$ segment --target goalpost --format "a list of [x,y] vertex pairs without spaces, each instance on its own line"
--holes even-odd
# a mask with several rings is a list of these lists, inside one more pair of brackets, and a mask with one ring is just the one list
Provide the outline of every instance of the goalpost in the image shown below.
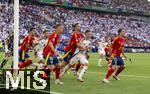
[[12,75],[17,76],[18,71],[18,67],[19,59],[18,61],[19,56],[18,52],[19,46],[19,0],[14,0],[14,32],[13,30],[14,34],[14,45],[13,52],[14,50],[13,55],[13,66],[14,74]]

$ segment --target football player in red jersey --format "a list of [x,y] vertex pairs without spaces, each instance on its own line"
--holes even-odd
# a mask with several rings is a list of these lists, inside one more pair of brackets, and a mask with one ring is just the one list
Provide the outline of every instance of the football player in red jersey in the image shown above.
[[84,38],[83,34],[81,32],[80,28],[80,24],[78,23],[77,22],[74,26],[74,30],[73,28],[74,33],[73,33],[68,45],[66,46],[65,50],[65,54],[63,58],[64,61],[61,66],[63,69],[61,74],[61,78],[64,74],[71,66],[65,66],[69,64],[70,60],[73,56],[77,48],[83,49],[81,45],[81,43]]
[[56,78],[55,83],[58,84],[62,84],[64,83],[60,81],[60,69],[59,60],[58,58],[60,55],[56,49],[58,44],[59,44],[60,40],[60,34],[63,33],[64,29],[64,26],[61,24],[57,24],[55,27],[55,31],[50,35],[47,43],[43,51],[43,57],[45,61],[45,63],[47,66],[44,71],[46,72],[43,74],[43,77],[47,77],[48,74],[53,70],[55,72]]
[[122,60],[121,54],[127,61],[127,57],[125,55],[123,49],[124,51],[124,46],[126,41],[124,37],[125,37],[125,30],[121,28],[118,30],[118,36],[114,38],[114,39],[111,46],[112,48],[112,54],[111,58],[112,56],[112,61],[111,66],[108,70],[106,75],[103,81],[103,82],[108,83],[109,83],[109,79],[110,77],[114,72],[115,70],[115,75],[114,73],[113,78],[117,79],[115,80],[120,80],[118,76],[123,70],[125,68],[123,58]]
[[29,33],[24,39],[19,49],[19,63],[18,67],[21,69],[28,66],[32,64],[32,60],[29,58],[30,56],[29,57],[28,52],[31,46],[32,48],[34,45],[35,36],[36,32],[35,28],[31,28],[30,32]]

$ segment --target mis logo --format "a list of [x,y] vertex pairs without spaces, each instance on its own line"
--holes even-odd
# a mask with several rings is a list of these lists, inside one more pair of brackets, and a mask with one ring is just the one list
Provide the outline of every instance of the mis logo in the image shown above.
[[12,89],[10,88],[15,89],[19,89],[17,88],[24,89],[35,89],[39,90],[50,91],[50,80],[46,80],[39,77],[39,75],[42,75],[43,73],[43,71],[32,72],[34,71],[32,70],[26,70],[22,71],[19,71],[18,78],[17,76],[15,80],[12,75],[9,71],[6,71],[6,84],[5,82],[6,86],[6,89]]

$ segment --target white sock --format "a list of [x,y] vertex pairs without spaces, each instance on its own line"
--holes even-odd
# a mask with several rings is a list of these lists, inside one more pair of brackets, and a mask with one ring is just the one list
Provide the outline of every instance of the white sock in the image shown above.
[[67,72],[69,68],[69,64],[67,65],[63,68],[61,73],[61,77],[65,74],[66,70]]
[[83,67],[80,72],[79,77],[80,78],[82,78],[84,74],[88,68],[88,66],[83,66]]
[[99,59],[98,61],[98,65],[101,65],[102,59]]

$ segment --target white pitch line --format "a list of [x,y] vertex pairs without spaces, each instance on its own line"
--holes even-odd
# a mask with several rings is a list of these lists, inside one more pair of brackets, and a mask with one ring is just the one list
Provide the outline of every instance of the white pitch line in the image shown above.
[[[60,93],[52,91],[48,92],[50,91],[46,91],[34,89],[31,89],[29,90],[42,92],[44,93],[55,94],[62,94],[64,93]],[[0,84],[0,86],[5,86],[5,84]],[[18,88],[21,88],[19,85]],[[1,88],[6,88],[4,87],[0,87]],[[28,89],[26,87],[23,88]]]
[[[137,78],[141,78],[150,79],[150,76],[143,76],[131,75],[119,75],[121,76],[130,77]],[[100,73],[98,72],[86,72],[89,73]],[[101,74],[105,74],[107,73],[101,72]]]
[[59,93],[51,91],[50,90],[50,94],[62,94],[64,93]]

